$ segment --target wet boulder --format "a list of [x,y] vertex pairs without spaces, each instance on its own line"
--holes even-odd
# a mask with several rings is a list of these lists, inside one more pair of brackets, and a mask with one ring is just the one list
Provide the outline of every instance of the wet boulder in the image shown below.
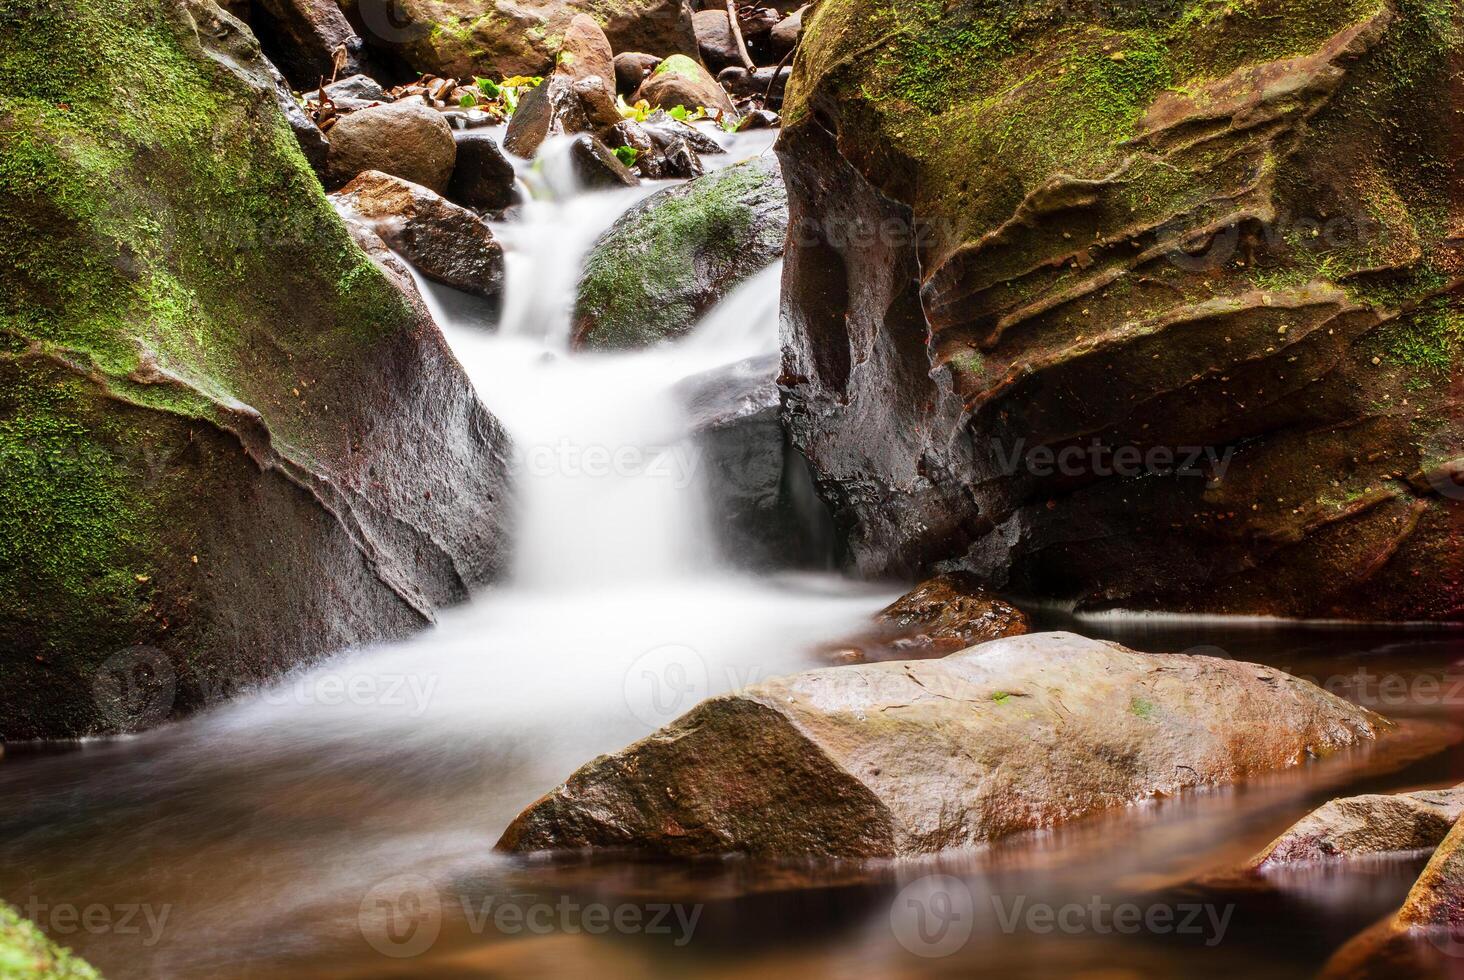
[[329,186],[338,188],[365,171],[375,170],[424,186],[437,193],[445,192],[456,162],[456,146],[452,131],[438,112],[419,102],[400,101],[363,108],[342,117],[331,127],[328,162]]
[[600,140],[590,134],[580,134],[572,143],[569,150],[570,164],[580,185],[589,190],[602,190],[635,186],[639,181],[637,175],[618,159],[616,155]]
[[898,638],[895,642],[900,649],[918,649],[924,652],[948,653],[994,639],[1026,634],[1030,627],[1025,614],[991,593],[970,573],[950,572],[927,580],[883,610],[876,621],[884,630]]
[[636,52],[623,52],[615,56],[614,61],[616,88],[619,94],[628,97],[633,96],[647,76],[664,60],[659,56]]
[[555,73],[565,74],[576,80],[591,78],[599,79],[607,88],[613,102],[615,77],[614,55],[610,43],[594,18],[584,14],[577,14],[572,20],[564,35],[556,61]]
[[1388,727],[1384,720],[1298,679],[1267,667],[1213,658],[1144,654],[1066,633],[1045,633],[997,640],[942,659],[835,667],[777,678],[708,700],[641,742],[589,763],[514,819],[498,843],[499,850],[519,852],[603,847],[679,856],[745,853],[759,856],[900,857],[975,845],[1159,796],[1240,780],[1369,741]]
[[362,74],[354,74],[318,89],[305,93],[305,100],[318,102],[325,98],[338,101],[344,100],[355,103],[367,103],[381,101],[391,101],[380,84],[368,75]]
[[736,100],[749,99],[765,100],[768,108],[776,110],[782,106],[786,88],[792,72],[790,67],[775,68],[771,67],[760,68],[750,72],[738,65],[721,70],[717,77],[718,84]]
[[377,171],[364,172],[331,197],[337,209],[355,215],[367,222],[393,251],[431,280],[493,301],[500,298],[504,273],[503,250],[485,221],[469,210],[448,201],[424,187]]
[[[778,137],[792,209],[787,271],[785,413],[847,538],[848,567],[859,575],[920,577],[943,563],[960,563],[1003,592],[1058,598],[1085,609],[1129,608],[1303,617],[1454,621],[1464,616],[1464,552],[1457,545],[1464,504],[1459,344],[1436,331],[1464,321],[1464,243],[1456,213],[1460,162],[1453,106],[1464,34],[1440,30],[1431,7],[1415,4],[1325,5],[1295,0],[1258,0],[1245,17],[1192,18],[1184,4],[1157,9],[1141,31],[1122,29],[1097,5],[956,2],[892,7],[872,0],[824,0],[807,23]],[[1260,22],[1295,26],[1284,45],[1261,41]],[[939,40],[982,38],[978,56],[965,44]]]
[[689,109],[703,107],[709,110],[733,113],[734,108],[726,92],[701,64],[684,55],[672,55],[659,64],[644,81],[636,94],[636,100],[645,99],[651,106],[667,109],[683,106]]
[[701,10],[695,13],[693,23],[702,60],[714,72],[733,65],[742,66],[743,62],[736,40],[733,35],[726,9]]
[[1296,863],[1344,859],[1370,855],[1411,852],[1436,848],[1464,812],[1464,787],[1390,795],[1372,794],[1333,800],[1313,811],[1278,837],[1250,862],[1253,868],[1262,869]]
[[548,76],[553,70],[576,17],[589,15],[603,32],[613,51],[646,51],[664,55],[678,52],[695,56],[697,49],[687,0],[627,0],[610,5],[592,0],[502,0],[486,5],[480,0],[347,0],[359,20],[367,23],[366,40],[419,71],[455,78],[527,76]]
[[503,148],[525,159],[531,159],[546,139],[552,135],[581,132],[591,128],[584,106],[571,78],[563,75],[553,75],[521,96],[516,110],[510,120],[503,142]]
[[[0,63],[25,58],[51,66],[54,102],[37,100],[0,78],[0,114],[9,119],[0,188],[0,267],[0,677],[0,741],[74,737],[138,730],[176,718],[346,646],[402,638],[493,579],[505,562],[506,436],[485,409],[428,314],[357,247],[293,144],[257,42],[238,22],[203,0],[53,0],[29,6],[25,19],[0,16]],[[8,166],[24,147],[23,181]],[[110,93],[105,102],[88,96],[99,83]]]
[[574,318],[574,344],[580,348],[623,349],[642,347],[682,334],[733,287],[776,260],[782,253],[786,228],[785,191],[775,158],[763,157],[716,171],[653,195],[629,211],[590,251],[580,283]]
[[772,56],[782,59],[795,49],[802,36],[804,15],[809,11],[809,6],[803,6],[782,19],[769,30],[768,43]]
[[453,133],[457,148],[455,166],[447,190],[448,199],[460,205],[491,213],[501,212],[519,202],[522,196],[517,188],[517,177],[513,166],[491,134],[478,130],[466,130]]

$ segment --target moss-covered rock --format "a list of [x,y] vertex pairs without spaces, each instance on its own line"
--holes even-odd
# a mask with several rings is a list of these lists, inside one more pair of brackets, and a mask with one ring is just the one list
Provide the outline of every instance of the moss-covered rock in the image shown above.
[[0,902],[0,976],[9,980],[96,980],[100,976],[95,969],[65,949],[54,944],[31,922],[5,903]]
[[1464,558],[1458,548],[1461,364],[1464,347],[1464,216],[1454,103],[1464,55],[1464,22],[1444,0],[1178,0],[1157,4],[825,1],[810,16],[791,84],[780,145],[791,193],[786,406],[797,442],[810,456],[849,536],[851,563],[872,575],[957,563],[1010,590],[1070,598],[1082,604],[1318,616],[1440,620],[1464,615]]
[[638,348],[681,335],[733,287],[782,255],[787,224],[786,194],[776,159],[765,156],[713,172],[655,194],[627,213],[595,246],[587,258],[574,318],[574,341],[579,347],[609,349]]
[[392,58],[401,59],[416,70],[462,79],[480,76],[547,75],[554,67],[575,16],[589,14],[603,31],[615,52],[641,51],[663,56],[678,52],[697,55],[690,3],[685,0],[511,0],[486,3],[481,0],[398,0],[389,6],[380,0],[351,0],[343,5],[358,24],[366,43]]
[[[351,241],[285,125],[252,35],[206,0],[16,0],[0,9],[0,669],[0,739],[78,735],[132,728],[205,704],[247,682],[345,644],[404,633],[493,575],[499,561],[497,502],[504,488],[500,430],[482,408],[425,311],[399,291]],[[151,692],[140,716],[134,694]]]

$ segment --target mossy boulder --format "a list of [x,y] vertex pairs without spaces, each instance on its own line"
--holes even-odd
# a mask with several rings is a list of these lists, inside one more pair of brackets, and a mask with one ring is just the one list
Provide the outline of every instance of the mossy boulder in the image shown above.
[[695,56],[697,49],[689,0],[634,0],[612,3],[601,0],[499,0],[495,4],[474,0],[351,0],[343,5],[358,24],[366,43],[392,59],[404,61],[414,70],[463,79],[480,76],[547,75],[554,68],[576,15],[586,14],[598,24],[615,52],[642,51],[662,56],[679,52]]
[[302,157],[281,112],[252,34],[207,0],[15,0],[0,13],[0,489],[0,739],[74,736],[133,729],[188,711],[309,658],[350,644],[406,634],[497,572],[505,481],[501,430],[484,410],[425,310],[401,291],[357,248]]
[[782,254],[787,223],[786,196],[777,160],[768,155],[715,171],[653,195],[631,210],[594,246],[586,261],[574,317],[574,343],[581,348],[632,349],[682,335],[733,286],[769,265]]
[[671,55],[655,67],[645,79],[634,97],[636,101],[644,100],[654,107],[669,109],[681,106],[691,109],[704,108],[730,114],[736,112],[731,99],[716,79],[698,62],[684,55]]
[[1454,106],[1464,53],[1464,21],[1446,0],[1178,0],[1160,5],[827,0],[806,16],[779,145],[791,194],[785,405],[794,440],[810,458],[847,537],[851,566],[869,575],[921,573],[941,563],[958,563],[1005,590],[1106,607],[1406,620],[1464,617],[1464,554],[1458,547],[1464,449],[1460,382],[1464,340],[1464,170]]
[[26,919],[10,906],[0,901],[0,976],[10,980],[98,980],[100,974],[87,963],[50,941],[35,924]]

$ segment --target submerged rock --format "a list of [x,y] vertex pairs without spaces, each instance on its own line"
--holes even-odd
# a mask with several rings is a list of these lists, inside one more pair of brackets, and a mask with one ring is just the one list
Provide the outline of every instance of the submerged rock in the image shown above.
[[408,634],[495,577],[504,557],[505,436],[480,401],[428,315],[390,281],[354,243],[295,147],[256,41],[239,23],[203,0],[52,0],[28,6],[24,19],[0,14],[0,64],[48,64],[47,98],[37,99],[23,78],[0,78],[0,147],[0,557],[0,740],[73,737],[138,729],[180,716],[325,653]]
[[773,262],[782,252],[786,228],[785,191],[776,161],[769,157],[751,160],[659,192],[627,212],[590,252],[580,284],[574,320],[574,344],[584,348],[625,349],[645,346],[683,333],[732,287]]
[[1259,869],[1286,864],[1413,851],[1437,847],[1464,812],[1464,787],[1392,795],[1372,794],[1333,800],[1312,812],[1280,836],[1250,862],[1252,867]]
[[697,62],[683,55],[673,55],[659,64],[644,81],[636,94],[636,99],[645,99],[651,106],[668,109],[681,105],[691,110],[698,107],[730,113],[736,112],[727,94],[714,78]]
[[607,846],[679,856],[741,852],[764,856],[895,857],[972,845],[1149,798],[1241,779],[1371,740],[1389,723],[1300,679],[1266,667],[1205,657],[1142,654],[1064,632],[1001,639],[943,659],[836,667],[778,678],[706,702],[641,742],[588,764],[514,820],[497,845],[508,852]]
[[637,175],[622,163],[602,141],[588,134],[580,134],[571,144],[569,152],[570,163],[581,187],[590,190],[601,190],[634,186],[640,182]]
[[[848,537],[849,566],[862,575],[921,575],[937,565],[963,565],[1002,591],[1070,600],[1081,606],[1399,620],[1464,618],[1464,550],[1457,546],[1464,496],[1454,463],[1464,457],[1458,378],[1464,347],[1439,331],[1464,321],[1464,242],[1457,217],[1457,125],[1449,118],[1464,35],[1442,28],[1427,4],[1325,5],[1293,0],[1260,0],[1243,16],[1191,17],[1193,5],[1163,7],[1138,30],[1121,29],[1096,6],[1028,2],[889,5],[869,0],[824,0],[807,22],[779,141],[793,207],[787,268],[785,404],[792,436],[810,459]],[[1284,44],[1258,25],[1291,24]]]
[[451,129],[438,112],[419,102],[401,101],[367,107],[341,117],[331,129],[328,163],[330,186],[339,187],[363,172],[375,170],[424,186],[438,193],[445,192],[456,161],[456,146]]
[[424,187],[374,170],[360,175],[331,197],[338,208],[365,219],[391,249],[431,280],[491,300],[498,300],[502,290],[504,271],[504,253],[487,224],[473,212],[448,201]]

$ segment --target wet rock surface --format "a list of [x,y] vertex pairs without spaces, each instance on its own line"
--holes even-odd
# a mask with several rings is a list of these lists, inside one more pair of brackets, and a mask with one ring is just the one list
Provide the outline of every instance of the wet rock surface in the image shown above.
[[491,134],[485,132],[468,130],[454,132],[456,147],[456,159],[446,196],[457,204],[491,213],[498,213],[518,203],[522,197],[516,186],[516,176],[513,166]]
[[589,847],[620,848],[672,855],[743,853],[772,856],[901,857],[974,844],[1149,798],[1240,779],[1372,740],[1388,723],[1309,684],[1270,668],[1214,658],[1143,654],[1061,632],[1000,639],[943,659],[830,668],[780,678],[708,700],[671,725],[618,753],[592,761],[518,817],[501,838],[498,849],[518,852]]
[[446,200],[426,188],[375,170],[361,174],[331,197],[338,210],[347,211],[365,220],[390,248],[431,280],[496,302],[501,295],[504,273],[504,254],[487,223],[471,211]]
[[626,214],[595,246],[586,261],[574,317],[574,343],[581,348],[624,349],[644,346],[682,334],[730,288],[774,261],[782,252],[786,227],[784,190],[776,159],[763,157],[708,174],[651,196]]
[[355,73],[360,66],[358,57],[363,45],[335,0],[255,0],[251,7],[251,25],[264,48],[289,79],[299,88],[313,87],[319,79]]
[[1252,867],[1263,869],[1289,864],[1409,852],[1437,847],[1464,812],[1464,787],[1390,795],[1372,794],[1329,801],[1290,828],[1252,861]]
[[[23,185],[0,182],[0,239],[27,244],[0,257],[0,290],[7,298],[0,333],[0,527],[0,739],[63,738],[148,728],[346,646],[404,636],[494,578],[503,561],[504,435],[483,407],[431,319],[355,246],[291,142],[255,38],[209,2],[60,1],[33,6],[24,22],[0,17],[0,58],[41,57],[65,78],[89,79],[99,60],[118,83],[107,100],[27,109],[20,123],[9,81],[0,82],[0,109],[52,163]],[[77,152],[81,146],[114,148],[107,154]]]
[[570,161],[581,186],[591,190],[600,190],[635,186],[639,181],[637,175],[622,163],[602,141],[587,134],[576,137],[570,148]]
[[456,162],[456,146],[452,131],[438,112],[418,102],[402,101],[363,108],[340,118],[330,129],[328,164],[330,186],[339,187],[365,171],[375,170],[424,186],[437,193],[445,192]]
[[[1330,8],[1323,16],[1293,0],[1265,0],[1255,15],[1304,25],[1285,47],[1261,41],[1252,18],[1151,25],[1144,34],[1120,33],[1080,10],[1019,3],[997,12],[973,4],[885,9],[865,0],[826,0],[808,22],[779,138],[793,209],[786,283],[789,353],[784,370],[788,425],[849,537],[850,568],[865,575],[919,575],[939,563],[958,563],[1005,592],[1071,599],[1082,608],[1126,607],[1391,620],[1457,619],[1464,614],[1464,556],[1455,545],[1460,519],[1460,347],[1435,330],[1460,319],[1464,252],[1449,186],[1460,179],[1454,124],[1418,107],[1447,104],[1460,48],[1416,7]],[[983,57],[940,53],[964,29],[991,39]],[[1378,119],[1406,129],[1407,137],[1378,141]]]
[[682,106],[691,109],[702,107],[711,110],[732,113],[734,108],[726,92],[701,64],[686,56],[674,55],[657,65],[641,85],[635,98],[646,100],[651,106],[667,109]]

